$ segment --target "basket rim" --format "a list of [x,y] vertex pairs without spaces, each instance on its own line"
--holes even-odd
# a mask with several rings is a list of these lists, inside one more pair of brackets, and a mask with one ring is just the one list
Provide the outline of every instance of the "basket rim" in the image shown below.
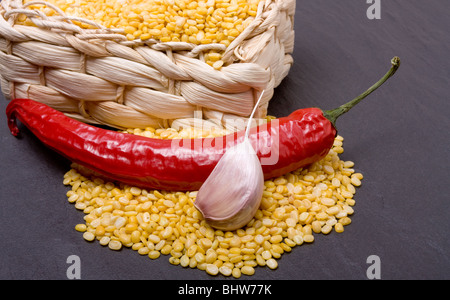
[[[60,43],[81,53],[83,62],[80,76],[86,72],[86,57],[90,58],[89,62],[92,66],[96,57],[103,65],[114,62],[105,60],[109,57],[116,57],[153,67],[169,79],[168,97],[176,89],[174,96],[181,96],[179,100],[175,99],[173,103],[181,100],[189,105],[189,113],[183,114],[176,112],[179,117],[172,118],[164,117],[163,112],[153,115],[150,110],[142,111],[143,106],[138,105],[128,95],[124,104],[124,91],[127,89],[120,85],[111,99],[111,104],[125,106],[124,112],[131,109],[137,113],[144,113],[155,119],[156,122],[170,122],[180,118],[188,120],[192,110],[203,112],[206,120],[214,119],[221,121],[225,118],[245,118],[247,106],[254,102],[262,90],[271,90],[265,95],[261,112],[263,117],[266,113],[268,103],[273,95],[274,82],[280,81],[286,74],[286,67],[276,68],[272,71],[268,69],[270,76],[261,75],[261,70],[267,70],[262,66],[253,63],[260,77],[242,78],[244,74],[256,76],[254,71],[244,71],[245,59],[236,50],[245,39],[258,40],[260,35],[273,36],[275,25],[271,27],[268,20],[274,20],[283,8],[287,8],[287,2],[295,4],[295,0],[261,0],[258,5],[257,14],[252,21],[236,39],[227,47],[222,44],[197,44],[182,42],[163,42],[153,39],[128,41],[125,36],[119,32],[124,30],[106,28],[99,25],[97,29],[83,28],[71,23],[78,18],[67,17],[64,13],[47,16],[42,12],[27,8],[34,4],[45,4],[45,1],[33,1],[23,4],[23,0],[2,0],[0,4],[0,29],[0,36],[6,40],[6,52],[0,53],[0,60],[2,55],[12,54],[14,43],[14,54],[19,54],[18,58],[22,58],[39,68],[39,76],[43,90],[46,86],[45,81],[48,74],[52,84],[48,87],[78,102],[78,112],[81,118],[87,119],[108,125],[103,119],[96,119],[97,112],[90,111],[89,106],[102,104],[90,98],[80,98],[77,91],[73,94],[61,88],[62,84],[55,85],[55,76],[64,73],[65,66],[60,71],[51,69],[55,64],[51,64],[49,72],[44,72],[45,64],[42,66],[24,55],[25,51],[33,51],[32,44],[27,42],[41,43],[46,53]],[[224,67],[230,66],[229,73],[233,69],[235,73],[231,78],[225,67],[217,71],[220,76],[214,76],[217,83],[231,88],[231,81],[248,86],[248,95],[243,105],[237,106],[231,102],[223,106],[224,101],[231,94],[235,100],[239,93],[238,91],[212,89],[208,91],[209,103],[197,98],[202,89],[197,89],[194,83],[201,75],[206,80],[211,80],[200,74],[206,71],[199,66],[203,53],[212,49],[225,51],[222,60],[226,60]],[[172,60],[176,67],[182,66],[181,70],[189,71],[180,77],[173,77],[174,72],[162,73],[163,69],[167,71],[164,61],[160,61],[157,56],[151,60],[142,51],[147,49],[158,52],[167,60]],[[16,25],[15,20],[19,14],[25,12],[32,16],[36,26]],[[271,49],[268,53],[279,53],[283,52],[284,58],[276,56],[277,64],[292,65],[288,52]],[[22,81],[15,82],[11,79],[7,79],[12,94],[16,93],[14,86],[19,86]],[[286,24],[293,20],[288,18],[292,11],[287,9],[282,13],[288,15]],[[98,109],[109,110],[106,102]],[[22,82],[21,90],[26,89],[26,94],[30,90],[30,86],[24,87]],[[220,82],[222,76],[229,80],[227,84]],[[139,84],[135,90],[133,99],[138,95]],[[196,74],[192,74],[191,66],[195,66]],[[102,76],[97,78],[109,80],[111,78]],[[263,46],[270,40],[262,39]],[[216,112],[222,114],[218,120]],[[110,51],[112,46],[116,47],[114,51]],[[293,32],[293,24],[289,30]],[[258,57],[259,53],[251,53]],[[184,89],[180,89],[180,81]],[[97,76],[93,71],[90,75]],[[209,88],[208,84],[202,88]],[[134,104],[131,108],[127,104]],[[122,128],[125,126],[112,126]]]
[[[153,38],[143,41],[140,39],[128,40],[124,34],[124,29],[118,28],[108,28],[89,19],[68,15],[56,6],[44,0],[36,0],[25,3],[23,0],[0,0],[0,27],[5,27],[6,23],[12,26],[18,14],[26,14],[36,26],[41,29],[51,31],[65,35],[72,35],[81,40],[95,43],[99,40],[115,42],[122,45],[132,47],[146,45],[157,51],[188,51],[187,56],[196,57],[201,53],[211,50],[224,51],[223,60],[226,65],[234,61],[239,60],[239,56],[235,55],[234,51],[239,44],[250,36],[255,35],[253,31],[259,27],[265,19],[264,14],[267,10],[272,9],[273,4],[277,6],[276,11],[280,10],[279,6],[288,6],[285,2],[295,2],[295,0],[260,0],[258,4],[257,14],[244,31],[228,46],[219,43],[201,44],[197,44],[185,42],[162,42]],[[37,10],[28,8],[33,5],[46,5],[58,13],[52,16],[48,16]],[[95,29],[89,28],[83,28],[71,22],[74,21],[81,22],[98,28]]]

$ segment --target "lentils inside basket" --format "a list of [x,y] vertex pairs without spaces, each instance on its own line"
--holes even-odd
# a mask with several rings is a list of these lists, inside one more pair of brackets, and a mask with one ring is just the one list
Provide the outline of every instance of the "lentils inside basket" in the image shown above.
[[[121,29],[128,40],[137,40],[146,41],[153,39],[162,42],[185,42],[198,45],[203,44],[221,44],[228,46],[246,27],[256,16],[259,0],[202,0],[198,1],[184,0],[57,0],[47,0],[47,2],[61,9],[66,15],[86,19],[108,28]],[[221,60],[222,52],[212,49],[205,57],[205,62],[219,69],[222,64]],[[48,6],[39,4],[29,7],[42,11],[48,16],[56,15],[56,11]],[[24,14],[18,17],[17,24],[28,25],[34,25]],[[95,28],[91,25],[77,21],[71,21],[83,28]],[[31,0],[25,0],[24,3],[31,2]]]
[[[76,230],[82,232],[85,240],[90,241],[96,240],[102,245],[114,250],[119,250],[126,246],[152,259],[158,259],[161,255],[168,256],[170,264],[199,269],[213,275],[233,276],[238,279],[242,275],[253,275],[257,266],[273,269],[278,268],[278,260],[284,252],[289,252],[296,246],[313,242],[317,234],[342,233],[346,225],[352,223],[350,217],[353,213],[355,187],[360,186],[363,175],[354,171],[354,162],[341,160],[338,155],[343,153],[343,138],[337,135],[333,147],[326,157],[307,168],[297,170],[281,177],[265,181],[262,201],[259,209],[253,219],[243,228],[233,231],[216,230],[208,225],[201,214],[193,205],[197,192],[179,192],[148,190],[106,182],[96,177],[86,178],[73,169],[64,175],[64,184],[72,187],[67,193],[68,201],[86,214],[83,222],[75,226]],[[224,133],[198,132],[192,128],[179,130],[146,128],[148,129],[128,129],[129,134],[137,134],[154,138],[180,138],[219,135]]]

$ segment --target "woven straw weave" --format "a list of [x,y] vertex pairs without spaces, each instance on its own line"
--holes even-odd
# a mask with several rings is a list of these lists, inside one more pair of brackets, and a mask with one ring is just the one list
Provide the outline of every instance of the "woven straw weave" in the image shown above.
[[[118,128],[173,127],[200,123],[219,124],[226,127],[226,120],[244,119],[249,116],[263,89],[263,98],[255,116],[260,119],[266,116],[268,104],[273,95],[273,91],[288,73],[293,61],[291,56],[294,46],[294,24],[295,0],[262,0],[258,7],[257,15],[247,28],[226,48],[221,44],[196,45],[182,42],[128,41],[122,33],[97,25],[98,29],[83,29],[71,23],[80,19],[68,16],[56,8],[58,13],[50,17],[27,7],[31,4],[46,3],[38,0],[24,5],[21,0],[1,0],[0,5],[0,79],[2,91],[6,98],[30,98],[44,103],[74,118],[87,123],[102,124]],[[225,51],[223,58],[225,64],[219,71],[204,62],[203,53],[212,49]],[[19,13],[25,14],[36,26],[14,25]]]

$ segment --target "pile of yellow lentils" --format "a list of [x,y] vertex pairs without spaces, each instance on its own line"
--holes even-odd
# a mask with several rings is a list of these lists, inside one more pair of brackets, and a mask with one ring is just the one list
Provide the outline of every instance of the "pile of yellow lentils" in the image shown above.
[[[281,177],[265,181],[262,201],[259,209],[253,219],[243,228],[233,231],[216,230],[208,225],[194,205],[197,192],[147,190],[121,184],[106,182],[98,178],[86,178],[73,169],[64,174],[64,184],[72,187],[67,193],[68,201],[86,214],[83,222],[75,226],[76,231],[83,232],[84,239],[88,241],[96,241],[112,250],[119,250],[125,247],[134,250],[139,254],[154,259],[167,255],[170,264],[203,270],[212,275],[232,276],[238,279],[242,275],[253,275],[257,266],[274,269],[278,267],[278,259],[286,252],[290,252],[293,247],[313,242],[316,234],[328,234],[333,231],[340,233],[344,231],[344,227],[352,222],[350,217],[353,213],[355,187],[361,186],[362,174],[354,171],[354,162],[340,160],[338,155],[343,153],[343,137],[337,136],[333,146],[326,157],[306,168],[297,170]],[[137,134],[154,138],[180,138],[219,135],[224,133],[199,132],[193,129],[161,129],[148,128],[127,130],[131,134]]]
[[[196,1],[186,0],[46,0],[46,2],[55,6],[62,10],[66,15],[86,19],[108,28],[121,30],[128,40],[137,40],[146,41],[152,39],[162,42],[185,42],[198,45],[218,43],[227,46],[248,26],[257,14],[258,4],[261,0],[200,0]],[[41,4],[30,5],[30,8],[39,10],[50,16],[57,14],[55,10],[48,6]],[[208,64],[212,65],[221,59],[222,53],[214,50],[209,53],[205,60]],[[22,14],[18,16],[16,24],[25,25],[33,25],[32,21]],[[73,23],[83,28],[95,28],[91,25],[73,19]],[[25,0],[24,3],[30,2],[34,0]]]

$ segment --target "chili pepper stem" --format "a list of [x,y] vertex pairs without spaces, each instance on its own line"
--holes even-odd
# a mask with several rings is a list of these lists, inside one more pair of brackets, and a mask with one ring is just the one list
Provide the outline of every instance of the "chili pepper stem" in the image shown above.
[[337,118],[349,111],[353,107],[379,87],[392,76],[395,74],[400,65],[400,58],[396,56],[396,57],[392,58],[391,63],[392,65],[390,69],[382,78],[363,93],[358,96],[349,102],[342,105],[337,108],[331,110],[327,110],[323,112],[325,117],[332,123],[335,128],[335,125]]

